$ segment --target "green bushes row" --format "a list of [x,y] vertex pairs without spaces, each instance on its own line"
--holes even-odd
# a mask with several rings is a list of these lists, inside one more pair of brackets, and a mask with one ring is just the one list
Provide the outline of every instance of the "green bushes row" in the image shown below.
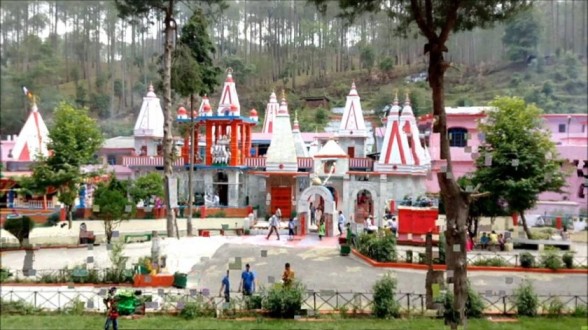
[[396,240],[395,236],[388,233],[382,233],[381,232],[374,234],[361,234],[358,239],[356,249],[362,254],[370,258],[379,262],[384,262],[397,261],[397,257]]
[[537,262],[535,258],[532,254],[528,252],[524,252],[519,255],[520,264],[524,268],[531,268],[535,267],[546,268],[554,270],[565,268],[570,269],[574,268],[573,259],[573,252],[567,252],[560,256],[557,250],[547,248],[547,249],[540,254],[539,262]]

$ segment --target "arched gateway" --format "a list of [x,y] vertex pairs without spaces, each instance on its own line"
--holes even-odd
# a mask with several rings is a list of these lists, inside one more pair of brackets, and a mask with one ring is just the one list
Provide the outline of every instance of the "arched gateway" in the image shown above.
[[300,229],[299,235],[305,235],[308,233],[308,229],[310,225],[310,216],[309,212],[310,202],[313,196],[317,195],[321,197],[324,202],[324,211],[323,215],[325,219],[326,229],[326,236],[333,236],[336,223],[332,220],[335,218],[336,210],[335,202],[332,193],[325,186],[311,186],[305,189],[300,196],[297,202],[297,213]]

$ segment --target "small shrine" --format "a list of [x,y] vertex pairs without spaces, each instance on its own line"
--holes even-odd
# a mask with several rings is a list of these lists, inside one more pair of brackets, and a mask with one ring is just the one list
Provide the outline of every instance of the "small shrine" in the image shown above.
[[[144,97],[140,112],[134,127],[134,138],[135,152],[137,156],[161,156],[163,151],[161,142],[163,138],[163,126],[164,118],[163,111],[161,107],[160,100],[156,95],[152,84],[150,84],[146,96]],[[184,108],[184,116],[186,114]]]

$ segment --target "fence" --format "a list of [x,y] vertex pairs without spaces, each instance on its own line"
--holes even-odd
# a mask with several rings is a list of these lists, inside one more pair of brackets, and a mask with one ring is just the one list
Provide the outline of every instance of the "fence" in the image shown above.
[[[106,294],[106,288],[71,288],[39,287],[26,289],[13,287],[8,289],[4,288],[1,294],[2,303],[19,301],[30,304],[36,308],[52,311],[63,310],[81,301],[85,304],[85,309],[89,311],[104,311],[105,307],[102,301]],[[334,311],[344,309],[350,312],[370,312],[373,305],[373,293],[362,292],[314,291],[310,290],[303,295],[302,309],[314,313]],[[185,304],[193,302],[208,303],[216,309],[223,309],[225,303],[223,298],[211,295],[209,291],[170,289],[149,289],[141,291],[144,296],[151,296],[151,301],[146,303],[146,312],[176,312],[182,309]],[[486,313],[509,315],[516,313],[515,296],[491,292],[480,293]],[[396,294],[396,299],[400,305],[401,312],[418,314],[426,312],[426,294],[400,292]],[[544,308],[557,298],[563,305],[565,311],[572,311],[579,307],[588,308],[588,295],[549,295],[539,297],[539,306]],[[245,309],[245,302],[241,294],[231,292],[231,299],[236,309]]]

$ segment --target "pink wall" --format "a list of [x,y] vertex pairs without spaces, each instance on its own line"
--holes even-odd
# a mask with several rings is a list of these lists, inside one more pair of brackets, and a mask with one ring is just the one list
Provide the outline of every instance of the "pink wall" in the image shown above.
[[[552,141],[557,144],[557,149],[560,157],[569,161],[562,169],[569,174],[567,181],[567,186],[563,188],[564,193],[545,193],[540,195],[540,200],[560,201],[565,200],[578,203],[580,207],[586,207],[588,196],[581,198],[577,195],[581,186],[585,181],[584,177],[578,176],[577,168],[581,169],[584,165],[588,166],[588,114],[548,114],[543,116],[545,125],[552,133]],[[474,152],[480,143],[478,134],[477,125],[478,120],[484,116],[480,110],[476,112],[474,108],[464,108],[460,112],[460,108],[448,108],[448,124],[448,129],[454,127],[462,127],[468,129],[469,138],[466,143]],[[466,152],[466,148],[452,147],[451,152],[454,177],[460,177],[475,170],[474,162],[471,153]],[[440,171],[443,164],[440,160],[439,147],[439,134],[432,134],[430,138],[429,149],[431,156],[433,173],[426,183],[427,190],[431,192],[439,192],[439,187],[436,175]],[[431,125],[432,117],[429,115],[419,118],[419,125]],[[584,188],[584,194],[588,195],[588,189]],[[584,168],[584,173],[588,173],[588,168]],[[560,133],[560,125],[562,125]]]

